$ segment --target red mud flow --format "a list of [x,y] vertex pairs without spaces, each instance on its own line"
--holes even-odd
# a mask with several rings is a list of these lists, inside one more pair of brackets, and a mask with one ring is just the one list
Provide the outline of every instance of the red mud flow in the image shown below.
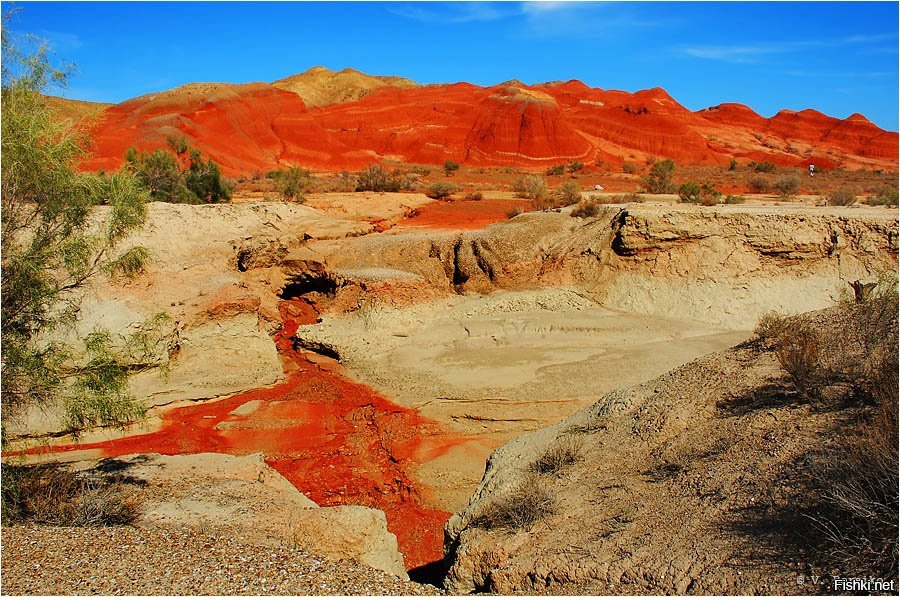
[[348,380],[337,372],[337,365],[317,364],[310,355],[294,351],[291,338],[300,324],[315,322],[316,310],[301,299],[282,302],[281,310],[284,327],[273,337],[286,369],[286,379],[275,386],[248,391],[231,397],[176,409],[164,414],[162,427],[156,432],[97,443],[51,447],[52,451],[101,449],[105,457],[156,452],[169,455],[214,452],[241,455],[263,451],[268,463],[319,506],[362,505],[384,510],[390,531],[396,535],[408,570],[443,559],[443,527],[451,513],[429,508],[427,490],[416,486],[409,469],[416,456],[434,458],[459,441],[442,434],[434,423],[423,418],[414,411],[393,404],[368,387]]
[[419,208],[412,214],[398,223],[397,227],[419,227],[443,229],[461,229],[466,230],[483,228],[494,223],[507,220],[511,213],[526,211],[531,208],[531,202],[526,200],[484,199],[477,201],[456,201],[448,202],[440,201],[431,203]]

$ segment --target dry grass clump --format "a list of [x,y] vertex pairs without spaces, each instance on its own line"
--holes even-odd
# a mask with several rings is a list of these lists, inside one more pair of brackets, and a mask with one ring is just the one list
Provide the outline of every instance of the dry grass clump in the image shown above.
[[851,190],[843,188],[834,191],[826,196],[826,201],[829,206],[847,206],[852,205],[857,202],[857,198]]
[[529,471],[543,475],[555,474],[566,467],[579,461],[583,455],[581,453],[583,446],[582,442],[578,439],[571,437],[563,437],[558,439],[542,453],[540,457],[529,465]]
[[844,576],[876,576],[896,579],[898,556],[898,367],[898,294],[896,275],[884,276],[868,296],[857,297],[857,302],[844,301],[828,325],[814,326],[802,318],[764,317],[756,331],[761,338],[773,343],[779,362],[803,394],[815,402],[827,395],[832,406],[861,406],[861,421],[843,426],[839,438],[833,445],[813,453],[811,459],[815,496],[820,507],[811,516],[821,540],[820,552]]
[[107,526],[129,524],[135,521],[140,514],[141,504],[139,497],[122,482],[114,480],[95,480],[75,473],[58,465],[19,466],[8,464],[2,464],[2,524],[27,521],[64,526]]
[[480,201],[484,198],[482,192],[478,191],[469,191],[464,195],[463,199],[466,201]]
[[599,207],[596,203],[590,202],[581,202],[573,208],[569,215],[573,217],[586,218],[595,217],[599,212]]
[[556,508],[556,501],[553,495],[546,489],[543,481],[535,475],[529,475],[511,491],[486,505],[479,514],[472,522],[472,526],[489,530],[497,529],[518,530],[529,528],[537,522],[553,514]]
[[535,175],[522,176],[513,183],[513,190],[517,197],[535,200],[543,199],[547,196],[548,192],[547,184],[543,177]]

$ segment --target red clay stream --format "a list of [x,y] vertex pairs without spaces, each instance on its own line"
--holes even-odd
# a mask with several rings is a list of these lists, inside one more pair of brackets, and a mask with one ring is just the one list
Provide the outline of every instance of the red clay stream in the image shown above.
[[169,455],[214,452],[241,455],[263,451],[268,463],[317,504],[324,506],[355,504],[384,510],[390,531],[396,535],[408,570],[442,560],[443,526],[451,513],[429,507],[429,490],[418,485],[411,475],[412,465],[437,457],[462,440],[451,436],[413,410],[398,407],[365,385],[353,382],[340,374],[340,367],[310,354],[295,350],[291,339],[300,324],[316,322],[316,310],[301,298],[281,303],[283,328],[273,337],[285,368],[286,379],[273,387],[255,389],[230,397],[170,410],[162,415],[163,423],[157,431],[103,442],[53,446],[52,451],[100,449],[105,457],[156,452]]

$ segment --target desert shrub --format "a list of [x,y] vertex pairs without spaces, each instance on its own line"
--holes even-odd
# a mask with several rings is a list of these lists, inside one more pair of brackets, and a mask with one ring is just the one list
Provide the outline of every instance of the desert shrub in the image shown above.
[[129,524],[135,521],[140,514],[141,502],[136,494],[127,488],[123,482],[115,480],[96,481],[55,464],[40,465],[27,467],[4,463],[0,469],[2,473],[2,524],[27,521],[66,526],[105,526]]
[[826,374],[819,362],[820,357],[819,340],[818,335],[812,327],[801,319],[793,318],[783,324],[778,338],[775,353],[780,365],[790,376],[799,391],[812,401],[819,401],[822,396],[822,392],[827,382]]
[[694,182],[690,181],[681,185],[678,190],[679,200],[683,202],[692,203],[698,203],[705,206],[711,206],[716,205],[721,197],[721,193],[707,183],[700,185]]
[[364,191],[379,192],[399,192],[402,186],[399,177],[392,173],[389,173],[385,168],[378,164],[374,164],[367,167],[357,175],[357,182],[356,191],[360,192]]
[[[32,405],[43,405],[68,398],[75,384],[87,384],[99,374],[117,380],[123,369],[98,362],[96,371],[85,372],[72,354],[75,347],[47,341],[50,331],[75,332],[84,287],[104,274],[131,277],[139,272],[149,252],[141,246],[122,247],[129,235],[143,227],[149,195],[137,176],[124,171],[100,176],[77,172],[76,165],[85,156],[84,140],[77,129],[55,120],[44,95],[48,87],[65,84],[66,74],[50,65],[45,44],[32,54],[15,47],[6,30],[8,12],[3,21],[2,74],[0,177],[2,181],[2,233],[0,237],[2,304],[0,403],[3,424]],[[103,393],[103,387],[96,387],[97,415],[136,405],[129,395]],[[93,226],[94,206],[108,204],[101,227]]]
[[584,168],[584,163],[576,160],[572,160],[567,166],[568,172],[572,173],[576,173]]
[[555,498],[546,488],[543,482],[536,475],[529,475],[509,492],[497,498],[483,507],[481,511],[472,521],[472,526],[490,530],[495,529],[519,530],[529,528],[537,522],[553,514],[556,508]]
[[571,217],[586,218],[595,217],[599,212],[599,206],[593,202],[582,202],[575,206],[570,213]]
[[733,171],[737,169],[738,164],[736,160],[735,159],[731,159],[730,161],[728,171]]
[[124,170],[138,177],[147,189],[154,200],[175,203],[215,203],[230,200],[230,190],[217,165],[210,159],[204,159],[200,151],[189,146],[183,137],[168,136],[167,141],[168,151],[161,149],[148,153],[138,151],[133,147],[128,149],[125,154]]
[[643,178],[642,180],[649,193],[659,194],[662,193],[671,193],[675,190],[673,179],[676,168],[675,162],[670,158],[654,163],[648,175]]
[[459,170],[460,166],[457,162],[450,160],[446,160],[443,167],[446,176],[452,176],[455,172]]
[[625,161],[622,165],[622,171],[627,174],[635,174],[638,170],[637,166],[633,164]]
[[833,206],[848,206],[854,204],[857,199],[854,193],[848,189],[842,188],[829,193],[826,197],[826,204]]
[[554,474],[568,466],[577,462],[581,459],[583,445],[581,441],[572,437],[563,437],[558,439],[552,444],[534,461],[529,466],[530,471],[538,474],[547,475]]
[[679,200],[683,202],[692,203],[698,203],[700,198],[700,185],[694,182],[690,181],[682,184],[678,190]]
[[458,190],[457,186],[449,182],[439,181],[430,184],[425,195],[433,199],[440,199],[448,197]]
[[581,186],[576,182],[572,181],[568,181],[561,184],[557,191],[559,199],[559,203],[564,206],[572,205],[579,202],[581,199]]
[[893,187],[888,187],[879,191],[874,195],[869,197],[865,202],[870,205],[891,206],[898,206],[900,195],[897,188]]
[[562,175],[565,171],[565,164],[560,164],[549,167],[546,171],[546,175],[549,176],[558,175]]
[[506,217],[509,219],[515,218],[515,217],[524,213],[524,209],[520,207],[516,207],[516,208],[511,209],[506,212]]
[[775,182],[774,185],[781,197],[790,197],[795,195],[799,188],[799,180],[797,176],[793,175],[787,175],[778,178]]
[[750,168],[757,172],[771,173],[775,171],[776,167],[773,163],[765,161],[766,162],[756,162],[754,161],[750,163]]
[[748,185],[752,192],[757,193],[766,193],[770,191],[771,187],[771,183],[767,177],[760,175],[750,176],[748,181]]
[[513,186],[513,189],[517,197],[525,198],[534,200],[545,198],[548,192],[546,181],[542,177],[535,175],[527,175],[516,180]]
[[605,195],[591,194],[589,198],[591,202],[599,204],[612,204],[635,203],[640,203],[644,202],[644,197],[636,192],[632,192],[619,195]]
[[734,195],[730,194],[725,197],[724,203],[729,205],[734,204],[741,204],[746,202],[746,197],[739,195]]
[[301,197],[310,187],[314,180],[312,174],[309,170],[292,165],[285,169],[281,169],[268,172],[265,177],[274,181],[278,190],[285,199],[296,199]]
[[480,201],[484,198],[482,192],[478,191],[468,191],[464,196],[464,200],[469,201]]

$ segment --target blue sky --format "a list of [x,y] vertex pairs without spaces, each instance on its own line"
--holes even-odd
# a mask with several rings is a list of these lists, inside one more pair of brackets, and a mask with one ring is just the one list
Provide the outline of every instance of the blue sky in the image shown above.
[[745,103],[766,117],[782,109],[814,108],[840,119],[858,111],[885,129],[898,130],[898,2],[472,2],[346,2],[165,2],[21,2],[11,30],[47,38],[56,58],[77,65],[77,72],[62,95],[78,99],[115,102],[195,81],[270,82],[320,64],[336,70],[349,66],[371,74],[401,75],[422,83],[466,81],[486,86],[515,78],[527,83],[579,79],[594,87],[632,91],[661,86],[692,111],[728,101]]

